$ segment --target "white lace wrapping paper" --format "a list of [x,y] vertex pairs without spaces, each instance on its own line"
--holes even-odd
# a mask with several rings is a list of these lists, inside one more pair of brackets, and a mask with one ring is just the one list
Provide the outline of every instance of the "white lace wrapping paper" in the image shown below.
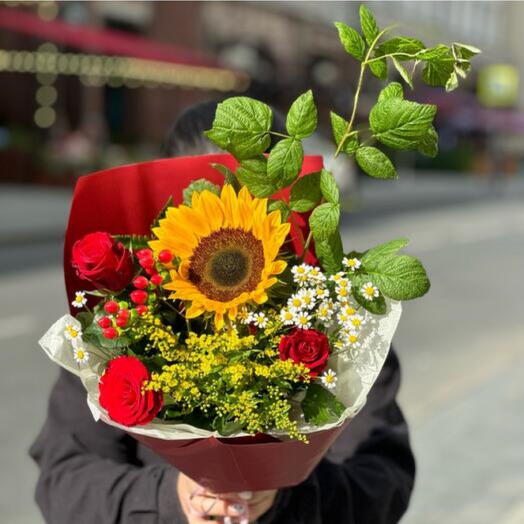
[[[388,303],[388,313],[382,316],[375,316],[365,312],[366,321],[361,332],[362,345],[357,349],[343,354],[332,356],[329,362],[329,367],[335,370],[338,378],[334,394],[347,407],[338,421],[321,427],[308,424],[302,419],[299,423],[301,432],[306,433],[333,428],[341,425],[348,419],[354,417],[364,405],[368,394],[378,376],[387,356],[391,342],[401,316],[401,303],[392,301]],[[45,335],[40,339],[39,344],[51,359],[59,365],[79,377],[87,391],[87,402],[95,420],[101,420],[110,425],[132,433],[168,440],[176,440],[202,438],[213,436],[223,438],[218,433],[201,429],[185,424],[178,424],[156,421],[145,426],[125,427],[111,420],[99,403],[98,382],[105,369],[106,358],[97,348],[90,344],[84,344],[90,355],[88,363],[83,365],[79,364],[74,360],[72,343],[64,337],[65,325],[76,321],[71,315],[65,315],[52,325]],[[236,433],[229,437],[245,436],[245,433]],[[272,435],[282,437],[281,433],[273,431]]]

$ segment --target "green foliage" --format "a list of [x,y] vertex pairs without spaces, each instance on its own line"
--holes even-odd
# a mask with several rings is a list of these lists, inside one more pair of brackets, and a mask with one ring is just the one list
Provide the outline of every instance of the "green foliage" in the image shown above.
[[375,55],[376,60],[368,63],[369,68],[373,75],[383,81],[387,80],[388,70],[387,62],[386,58],[380,58]]
[[279,200],[271,200],[268,204],[268,212],[272,212],[276,210],[280,211],[282,222],[287,221],[291,210],[285,201]]
[[295,180],[299,173],[303,162],[303,150],[301,141],[294,138],[287,138],[278,142],[271,152],[268,159],[267,166],[267,176],[275,185],[278,189],[289,186]]
[[236,190],[240,189],[239,188],[239,184],[237,179],[233,171],[226,166],[218,163],[211,163],[211,166],[218,171],[224,176],[224,183],[232,185]]
[[359,144],[358,141],[358,135],[355,131],[351,136],[345,135],[346,130],[348,127],[348,122],[334,112],[330,112],[331,125],[334,139],[336,144],[341,150],[347,154],[353,154],[357,149]]
[[361,273],[369,276],[370,280],[377,286],[384,295],[396,300],[408,300],[420,297],[429,291],[430,284],[426,272],[419,260],[409,255],[398,255],[398,251],[407,245],[408,241],[401,238],[378,246],[367,251],[361,259],[362,264]]
[[438,135],[434,127],[430,126],[428,130],[421,140],[418,145],[418,150],[423,154],[430,157],[435,157],[438,152]]
[[366,44],[360,34],[354,29],[341,22],[336,22],[335,25],[339,33],[339,38],[346,52],[361,62],[365,59]]
[[336,204],[329,202],[322,204],[315,208],[309,218],[309,224],[315,241],[321,241],[327,239],[337,231],[340,217],[340,204]]
[[297,139],[302,139],[311,135],[315,130],[317,126],[317,109],[314,102],[312,91],[309,90],[296,99],[291,106],[286,119],[286,129],[291,136]]
[[315,240],[315,252],[324,270],[328,274],[333,274],[339,271],[342,263],[343,255],[343,246],[340,233],[337,229],[337,231],[324,240]]
[[337,421],[345,410],[344,404],[337,399],[332,393],[317,383],[310,383],[307,388],[307,392],[305,397],[301,404],[306,422],[320,426]]
[[382,315],[386,313],[387,309],[387,305],[383,294],[380,292],[378,297],[374,297],[373,300],[369,300],[364,297],[360,291],[362,286],[371,280],[369,276],[365,274],[355,274],[352,279],[352,294],[358,304],[370,312],[376,315]]
[[340,194],[339,189],[335,179],[332,173],[324,169],[322,169],[320,177],[320,188],[323,198],[328,202],[335,204],[339,204]]
[[379,34],[379,29],[373,14],[363,3],[359,9],[361,29],[367,44],[371,46]]
[[270,132],[272,121],[272,112],[269,106],[259,101],[246,97],[232,97],[218,104],[212,129],[206,132],[206,136],[219,147],[228,151],[238,159],[247,159],[264,153],[270,145]]
[[405,82],[409,85],[412,90],[413,88],[413,82],[410,74],[403,64],[401,64],[399,60],[395,57],[391,57],[392,62],[395,67],[397,71]]
[[320,184],[321,174],[320,172],[316,172],[300,177],[291,188],[290,199],[290,206],[293,211],[302,212],[307,212],[314,208],[321,200],[322,196]]
[[380,101],[371,109],[369,121],[374,137],[382,143],[395,149],[416,149],[419,143],[426,134],[432,124],[436,111],[436,105],[421,104],[394,97]]
[[277,189],[276,184],[267,177],[267,161],[265,157],[260,156],[258,157],[242,161],[236,171],[236,176],[241,183],[246,186],[252,195],[259,198],[265,198],[274,194]]
[[358,149],[355,156],[357,163],[365,173],[372,177],[386,179],[393,179],[397,178],[397,173],[390,159],[380,150],[374,147],[366,146]]
[[[148,242],[152,239],[146,236],[140,235],[113,235],[114,238],[123,244],[125,248],[133,252],[148,247]],[[95,294],[94,292],[90,292],[90,294]],[[103,293],[99,296],[105,296]],[[154,222],[153,228],[156,224]]]
[[380,44],[377,49],[378,56],[393,54],[399,54],[398,60],[408,60],[412,58],[412,56],[425,49],[425,45],[419,39],[407,37],[399,36],[388,40]]
[[381,102],[387,99],[391,98],[395,98],[404,99],[404,94],[403,89],[401,84],[397,82],[391,82],[385,87],[381,90],[378,96],[378,102]]
[[206,179],[200,178],[190,183],[183,191],[183,203],[187,206],[192,206],[192,196],[195,191],[199,193],[205,190],[209,191],[219,196],[220,192],[220,187]]

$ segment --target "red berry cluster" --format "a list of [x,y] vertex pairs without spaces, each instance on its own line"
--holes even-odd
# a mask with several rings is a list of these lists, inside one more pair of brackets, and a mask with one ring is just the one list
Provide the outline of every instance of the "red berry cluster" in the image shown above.
[[[130,304],[124,301],[120,302],[113,300],[107,301],[103,306],[104,311],[110,316],[102,316],[97,322],[103,331],[103,336],[108,339],[113,339],[119,336],[133,318],[146,314],[157,299],[156,289],[161,285],[165,277],[157,270],[157,262],[154,257],[153,251],[145,248],[136,252],[138,263],[144,271],[149,276],[149,280],[145,275],[138,275],[133,279],[132,284],[135,289],[130,292],[129,298],[134,307],[129,309]],[[165,266],[169,266],[174,257],[169,250],[163,250],[158,254],[157,259],[160,264]]]

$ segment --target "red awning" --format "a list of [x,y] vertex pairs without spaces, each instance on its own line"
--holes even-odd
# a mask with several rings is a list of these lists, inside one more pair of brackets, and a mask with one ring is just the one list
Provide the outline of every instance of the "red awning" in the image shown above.
[[123,56],[130,56],[145,59],[181,64],[211,67],[219,67],[218,63],[211,57],[177,46],[157,42],[138,36],[131,35],[125,32],[111,29],[103,29],[80,25],[73,25],[61,20],[45,21],[34,14],[17,9],[0,7],[0,28],[9,30],[85,51],[95,53]]

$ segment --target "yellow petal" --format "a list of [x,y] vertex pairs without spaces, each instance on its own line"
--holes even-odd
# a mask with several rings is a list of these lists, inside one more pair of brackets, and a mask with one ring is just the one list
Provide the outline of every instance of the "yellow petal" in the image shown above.
[[236,228],[240,226],[240,222],[239,209],[238,205],[237,196],[232,186],[226,183],[223,187],[221,194],[221,198],[223,203],[224,211],[224,215],[225,219],[224,226]]
[[192,304],[187,310],[185,314],[186,318],[191,319],[196,317],[204,313],[204,309],[200,303],[193,302]]

